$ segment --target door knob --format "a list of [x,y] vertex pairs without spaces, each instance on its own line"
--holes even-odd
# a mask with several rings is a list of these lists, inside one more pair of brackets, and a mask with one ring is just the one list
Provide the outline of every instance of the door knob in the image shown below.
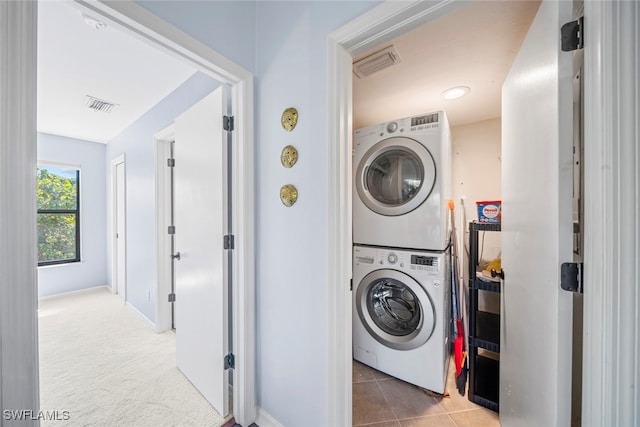
[[171,258],[176,260],[180,260],[180,252],[176,252],[178,253],[171,255]]

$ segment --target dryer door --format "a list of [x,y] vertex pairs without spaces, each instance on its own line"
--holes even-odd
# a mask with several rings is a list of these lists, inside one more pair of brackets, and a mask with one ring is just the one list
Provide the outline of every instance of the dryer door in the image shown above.
[[430,195],[435,184],[436,176],[436,168],[434,160],[430,152],[416,140],[402,137],[395,137],[378,142],[366,152],[357,168],[356,177],[356,186],[359,197],[368,208],[381,215],[392,216],[402,215],[412,211],[422,204]]
[[370,334],[383,345],[398,350],[411,350],[421,346],[429,339],[433,332],[436,320],[434,306],[430,297],[423,287],[410,276],[399,271],[382,269],[374,271],[366,275],[358,285],[356,293],[356,309],[363,324]]

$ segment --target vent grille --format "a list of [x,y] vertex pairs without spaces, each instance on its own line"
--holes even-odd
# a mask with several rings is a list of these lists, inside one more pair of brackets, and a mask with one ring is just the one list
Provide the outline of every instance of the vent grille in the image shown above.
[[354,62],[353,67],[354,73],[360,78],[366,77],[372,74],[394,65],[400,62],[400,57],[394,46],[392,45],[369,55],[366,57]]
[[111,113],[112,111],[118,104],[117,104],[101,99],[89,95],[85,95],[85,105],[90,109],[94,111],[99,112]]

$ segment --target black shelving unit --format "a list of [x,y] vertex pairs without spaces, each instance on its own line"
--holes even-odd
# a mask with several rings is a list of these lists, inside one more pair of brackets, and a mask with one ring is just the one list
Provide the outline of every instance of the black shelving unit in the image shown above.
[[468,358],[469,376],[468,397],[470,401],[495,411],[499,412],[499,364],[500,342],[500,314],[480,310],[478,306],[479,292],[501,293],[501,283],[481,279],[476,277],[476,269],[479,262],[479,232],[484,231],[501,232],[501,224],[472,222],[469,225],[470,238],[469,263],[469,339]]

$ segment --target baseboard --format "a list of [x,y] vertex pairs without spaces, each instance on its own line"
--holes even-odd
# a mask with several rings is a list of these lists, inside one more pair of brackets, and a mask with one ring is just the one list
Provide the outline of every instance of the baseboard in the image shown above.
[[126,306],[139,316],[139,317],[145,321],[152,330],[153,331],[155,331],[155,323],[153,322],[135,307],[131,304],[128,302],[126,302]]
[[255,423],[260,427],[285,427],[279,422],[272,416],[262,408],[258,408],[258,412]]
[[70,296],[76,294],[84,293],[97,290],[97,289],[104,288],[110,291],[110,287],[107,285],[101,285],[72,291],[56,294],[38,297],[38,300],[41,301],[53,299],[57,298],[62,297]]

